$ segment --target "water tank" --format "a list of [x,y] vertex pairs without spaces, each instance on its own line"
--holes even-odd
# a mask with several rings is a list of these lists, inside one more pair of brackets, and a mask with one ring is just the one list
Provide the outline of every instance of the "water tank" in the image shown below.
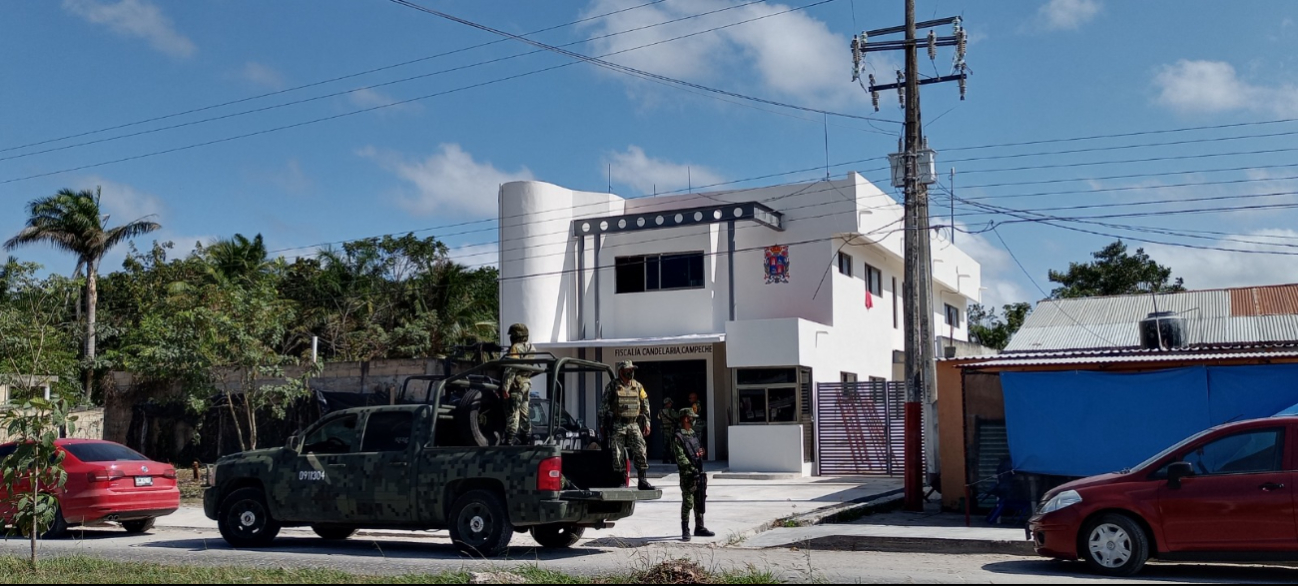
[[1184,318],[1173,311],[1150,313],[1139,325],[1141,348],[1155,350],[1161,349],[1165,350],[1185,347],[1188,343]]

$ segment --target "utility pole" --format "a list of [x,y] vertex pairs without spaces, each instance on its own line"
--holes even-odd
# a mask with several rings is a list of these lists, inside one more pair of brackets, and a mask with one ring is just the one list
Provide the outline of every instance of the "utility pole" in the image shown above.
[[[923,137],[919,99],[919,85],[958,80],[962,101],[964,97],[966,73],[964,61],[967,38],[959,17],[915,23],[915,0],[906,0],[905,26],[863,32],[854,38],[851,46],[854,64],[853,81],[859,81],[865,54],[876,51],[905,50],[905,72],[897,71],[897,83],[880,85],[869,75],[872,102],[877,112],[880,90],[896,89],[906,116],[901,152],[890,155],[893,186],[904,188],[904,281],[903,285],[906,389],[904,448],[904,509],[911,511],[923,510],[924,460],[923,431],[925,414],[932,423],[936,415],[932,402],[936,374],[930,225],[927,186],[936,180],[935,155]],[[955,46],[957,51],[953,75],[919,79],[916,30],[931,27],[954,24],[954,36],[938,38],[931,29],[925,39],[930,59],[935,59],[938,46]],[[870,37],[905,32],[905,39],[869,45]],[[936,464],[936,454],[929,454],[930,467]],[[930,438],[930,446],[937,438]]]

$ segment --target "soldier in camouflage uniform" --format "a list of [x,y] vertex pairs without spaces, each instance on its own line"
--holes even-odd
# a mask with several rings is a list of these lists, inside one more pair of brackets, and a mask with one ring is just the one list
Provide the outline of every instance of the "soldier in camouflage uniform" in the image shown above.
[[679,417],[675,409],[673,409],[673,401],[669,396],[663,399],[663,408],[659,414],[660,423],[662,424],[663,442],[664,449],[662,459],[662,463],[667,464],[676,463],[672,453],[672,443],[675,435]]
[[695,522],[694,536],[711,537],[716,535],[705,527],[704,523],[707,477],[703,470],[703,457],[705,452],[693,430],[693,423],[696,417],[692,409],[684,408],[679,410],[680,428],[674,435],[671,448],[678,466],[682,496],[681,517],[682,541],[690,541],[689,514],[693,510]]
[[[508,445],[531,444],[531,426],[529,409],[530,403],[530,373],[524,370],[506,369],[503,375],[502,397],[506,402],[506,421],[505,440]],[[517,323],[510,326],[508,333],[511,345],[506,354],[506,358],[523,358],[533,353],[534,349],[528,341],[529,335],[528,328],[523,323]]]
[[628,458],[632,460],[637,469],[639,490],[656,490],[647,480],[648,465],[644,437],[650,434],[650,410],[647,393],[642,385],[634,379],[635,365],[630,361],[624,361],[617,364],[618,379],[609,382],[606,387],[600,412],[601,420],[606,422],[607,436],[613,456],[613,466],[616,471],[622,471]]

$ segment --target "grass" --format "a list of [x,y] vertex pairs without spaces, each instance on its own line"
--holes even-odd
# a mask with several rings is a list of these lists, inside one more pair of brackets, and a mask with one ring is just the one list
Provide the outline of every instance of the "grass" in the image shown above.
[[[409,574],[393,576],[369,576],[325,569],[256,568],[231,566],[192,566],[113,561],[81,556],[54,557],[40,561],[36,570],[30,568],[25,558],[0,555],[0,582],[14,583],[69,584],[74,583],[123,584],[235,584],[254,583],[277,584],[467,584],[471,574],[466,571],[451,571],[429,574]],[[629,575],[577,576],[533,565],[516,567],[503,570],[521,577],[529,584],[606,584],[633,583],[666,584],[700,583],[723,584],[774,584],[779,582],[774,573],[750,567],[744,571],[711,573],[686,560],[672,560]]]
[[196,480],[192,478],[192,473],[188,470],[178,469],[177,485],[180,492],[182,504],[191,505],[201,505],[202,501],[204,488],[202,485],[203,480],[201,478]]

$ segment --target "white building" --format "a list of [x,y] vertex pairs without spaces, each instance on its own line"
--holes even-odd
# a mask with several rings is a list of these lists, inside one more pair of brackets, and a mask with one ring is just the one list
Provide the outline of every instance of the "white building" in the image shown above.
[[[656,412],[669,395],[680,409],[693,391],[701,404],[709,459],[728,459],[732,470],[814,473],[813,389],[816,383],[875,379],[900,380],[903,344],[902,281],[902,207],[862,177],[853,172],[844,180],[720,192],[627,199],[608,193],[581,192],[538,181],[509,182],[500,189],[501,336],[512,322],[526,323],[537,350],[613,363],[633,359]],[[936,334],[966,341],[965,307],[980,296],[980,265],[944,238],[932,239]],[[564,381],[570,413],[594,423],[601,380]],[[768,256],[776,245],[786,247],[787,279],[772,278]],[[656,432],[649,438],[651,462],[659,458],[663,438]]]

